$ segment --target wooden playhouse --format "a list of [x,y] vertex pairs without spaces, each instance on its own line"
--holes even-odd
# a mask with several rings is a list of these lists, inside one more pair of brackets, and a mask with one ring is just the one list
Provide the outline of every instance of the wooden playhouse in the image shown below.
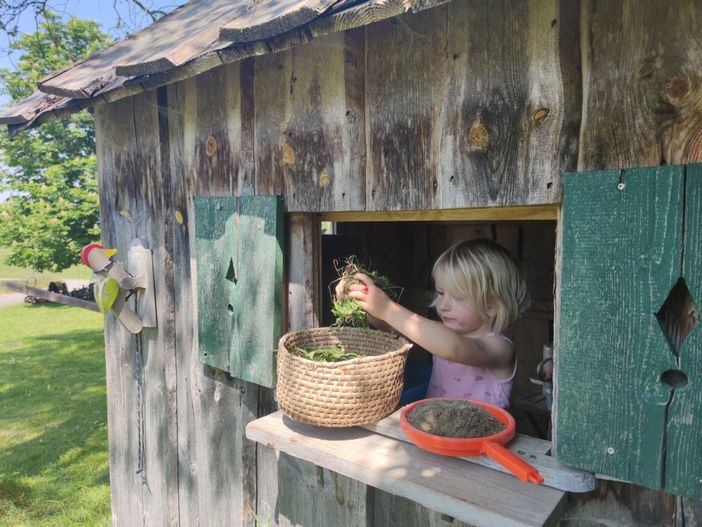
[[[702,156],[702,5],[697,1],[551,0],[515,1],[433,0],[199,1],[188,3],[142,31],[40,82],[37,93],[0,116],[14,134],[87,107],[95,114],[103,244],[126,254],[134,239],[142,239],[152,252],[155,310],[144,330],[133,336],[109,313],[105,325],[113,526],[303,525],[308,526],[612,525],[688,527],[702,523],[702,348],[696,303],[702,299]],[[405,290],[404,303],[426,314],[431,262],[454,240],[482,237],[498,240],[524,264],[533,301],[531,310],[510,330],[520,353],[513,408],[526,446],[522,454],[596,483],[590,487],[525,484],[492,468],[422,452],[401,438],[392,422],[334,431],[295,426],[276,413],[274,346],[286,331],[328,325],[329,282],[335,257],[362,253]],[[545,345],[554,342],[554,410],[545,407],[533,378]]]

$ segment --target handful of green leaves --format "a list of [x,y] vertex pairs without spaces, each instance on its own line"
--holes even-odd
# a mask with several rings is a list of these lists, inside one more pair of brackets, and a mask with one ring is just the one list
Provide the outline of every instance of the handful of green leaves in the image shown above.
[[[343,281],[344,287],[344,295],[348,294],[349,285],[362,283],[353,276],[358,273],[362,273],[370,277],[376,285],[386,293],[392,300],[397,301],[402,293],[402,288],[393,286],[387,277],[380,275],[376,272],[365,269],[355,256],[348,256],[341,267],[337,263],[337,272],[340,278],[334,282]],[[341,298],[334,298],[332,302],[332,313],[336,319],[332,325],[336,327],[344,326],[365,328],[369,327],[367,313],[361,309],[357,300],[345,296]]]
[[307,359],[322,362],[340,362],[364,356],[364,355],[350,352],[346,354],[340,344],[337,344],[332,347],[324,348],[299,347],[294,349],[292,353]]

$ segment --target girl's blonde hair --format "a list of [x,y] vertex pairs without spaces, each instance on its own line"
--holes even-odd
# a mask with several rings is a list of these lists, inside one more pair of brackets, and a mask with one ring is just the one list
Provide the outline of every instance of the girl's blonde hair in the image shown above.
[[[435,283],[439,282],[445,288],[444,292],[459,301],[469,301],[475,309],[486,317],[490,306],[494,310],[495,316],[492,326],[493,331],[502,332],[526,310],[529,304],[529,297],[523,274],[507,250],[491,240],[467,240],[455,244],[439,256],[432,269],[432,276]],[[436,304],[436,297],[432,305]]]

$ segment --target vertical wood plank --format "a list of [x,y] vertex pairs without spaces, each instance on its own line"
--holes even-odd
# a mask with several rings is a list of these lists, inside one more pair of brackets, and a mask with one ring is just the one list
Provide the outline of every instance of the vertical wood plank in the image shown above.
[[597,490],[587,493],[573,493],[568,496],[568,508],[558,524],[577,527],[592,527],[594,523],[604,519],[610,524],[619,527],[682,527],[682,520],[687,526],[689,519],[695,525],[695,516],[683,516],[676,506],[678,499],[674,496],[663,492],[650,490],[636,485],[620,482],[601,480]]
[[[678,166],[655,169],[569,174],[565,181],[558,360],[557,416],[554,443],[556,457],[564,463],[657,489],[662,486],[665,414],[669,391],[660,381],[660,373],[674,367],[674,358],[655,316],[679,276],[679,255],[682,244],[682,171]],[[607,422],[607,426],[592,425]]]
[[127,145],[133,156],[136,170],[127,176],[136,182],[136,189],[129,195],[132,201],[130,207],[138,236],[146,239],[153,251],[154,285],[157,307],[158,327],[144,329],[137,339],[141,339],[141,346],[135,349],[141,355],[143,376],[142,399],[143,437],[143,472],[138,475],[142,480],[142,498],[144,502],[144,523],[149,524],[177,524],[177,459],[175,397],[176,383],[173,359],[173,303],[170,279],[171,274],[170,249],[164,230],[165,226],[164,188],[168,186],[168,169],[161,171],[157,92],[149,92],[134,98],[133,119],[134,126],[133,137]]
[[[139,464],[136,419],[136,387],[137,372],[134,348],[136,340],[123,329],[111,312],[105,316],[105,341],[108,423],[108,438],[112,516],[112,526],[125,527],[143,523],[143,503],[141,499],[141,482],[135,474]],[[121,157],[124,143],[133,130],[133,125],[129,120],[119,121],[119,115],[133,115],[133,100],[129,98],[112,105],[99,105],[95,111],[99,187],[100,191],[101,233],[103,245],[107,247],[127,247],[134,234],[132,225],[120,211],[128,199],[128,195],[132,187],[116,164],[117,157]]]
[[320,294],[320,261],[321,255],[320,222],[317,215],[289,214],[287,218],[287,248],[286,254],[287,284],[287,331],[295,331],[319,326]]
[[[254,58],[254,145],[256,173],[256,188],[259,193],[271,195],[284,195],[286,199],[286,207],[289,212],[288,196],[284,191],[284,182],[282,176],[285,139],[283,135],[284,124],[289,118],[289,83],[292,76],[292,51],[279,52]],[[286,159],[291,160],[289,152]]]
[[189,91],[195,105],[195,115],[196,123],[194,143],[186,145],[192,150],[189,154],[193,156],[194,163],[191,169],[196,172],[196,195],[207,193],[223,195],[230,195],[237,192],[240,186],[251,187],[250,166],[242,164],[242,128],[239,63],[235,63],[210,70],[194,78],[194,88]]
[[174,213],[169,190],[171,184],[170,149],[167,90],[164,86],[156,91],[158,132],[160,181],[158,197],[161,210],[160,215],[154,216],[154,226],[151,230],[157,230],[162,240],[153,242],[163,246],[160,252],[162,273],[159,285],[162,292],[157,298],[158,310],[160,312],[158,330],[159,349],[153,351],[162,355],[162,363],[157,371],[162,383],[157,383],[155,392],[158,397],[153,404],[163,405],[156,419],[159,433],[154,455],[163,463],[158,471],[165,482],[165,490],[168,503],[167,510],[160,510],[160,521],[172,525],[179,525],[179,501],[177,411],[177,390],[178,384],[177,373],[174,282],[175,274],[173,263],[174,248],[172,231],[168,223],[173,221]]
[[[670,492],[702,501],[702,443],[699,439],[702,435],[702,334],[700,328],[696,326],[683,342],[678,352],[677,368],[686,375],[686,385],[674,388],[668,412],[665,489]],[[688,306],[689,311],[683,314],[692,320],[696,319],[699,326],[700,310],[702,303],[702,165],[697,164],[686,167],[685,218],[682,277],[684,278],[695,306]]]
[[146,328],[139,336],[126,338],[121,327],[112,325],[106,336],[107,343],[116,338],[120,342],[124,357],[119,360],[133,363],[129,368],[133,377],[133,386],[122,385],[109,396],[118,402],[112,425],[113,430],[118,429],[120,420],[135,420],[133,427],[127,426],[128,437],[110,438],[111,452],[125,451],[124,443],[131,458],[115,461],[115,469],[124,475],[124,487],[116,490],[116,494],[125,493],[116,500],[132,504],[116,512],[125,516],[114,518],[117,524],[143,523],[174,524],[178,522],[177,445],[175,422],[175,397],[176,385],[174,355],[173,303],[171,292],[170,244],[163,228],[163,213],[167,212],[160,182],[164,177],[168,185],[168,174],[161,171],[161,146],[159,138],[158,102],[155,92],[138,96],[106,110],[101,114],[103,131],[120,120],[126,125],[109,135],[112,146],[112,157],[104,160],[113,165],[111,174],[108,170],[101,178],[108,188],[112,183],[117,193],[105,202],[106,243],[115,244],[125,256],[132,238],[145,237],[153,251],[154,285],[158,309],[158,328]]
[[[113,525],[121,526],[133,521],[143,521],[143,503],[141,499],[141,483],[135,475],[139,464],[137,421],[128,417],[136,414],[136,392],[135,388],[138,371],[134,349],[136,340],[125,332],[111,312],[105,316],[105,336],[108,402],[108,432],[110,459],[110,472],[116,475],[114,487],[111,482]],[[102,130],[110,129],[113,140],[97,142],[99,164],[98,164],[101,194],[101,235],[103,245],[107,247],[126,246],[134,232],[124,215],[118,216],[128,200],[128,193],[132,186],[125,181],[124,176],[116,166],[116,158],[121,155],[123,141],[133,130],[133,123],[125,122],[121,126],[113,126],[117,108],[113,106],[101,105],[96,110],[96,136],[106,136]],[[119,109],[127,115],[133,115],[133,99],[119,105]],[[123,445],[122,454],[118,455],[117,445]],[[132,232],[126,232],[125,226]]]
[[408,499],[382,491],[374,489],[374,496],[373,525],[412,527],[472,527],[471,525],[449,516],[427,508]]
[[239,71],[241,98],[240,104],[241,148],[240,158],[241,162],[238,190],[238,195],[254,195],[256,186],[255,173],[255,120],[254,69],[254,58],[249,58],[239,63]]
[[438,162],[436,126],[442,82],[446,72],[444,59],[446,8],[441,7],[412,15],[406,15],[367,26],[366,106],[368,145],[366,200],[368,210],[430,209],[438,207],[436,174]]
[[170,191],[173,219],[170,224],[172,229],[173,249],[175,318],[176,368],[179,382],[177,394],[179,510],[180,525],[197,525],[200,517],[198,494],[198,472],[195,458],[196,448],[195,436],[192,431],[195,407],[192,403],[194,399],[191,361],[197,361],[198,350],[196,338],[196,318],[190,271],[189,214],[190,185],[194,185],[194,178],[188,174],[184,149],[186,133],[186,123],[190,122],[189,129],[193,128],[195,115],[193,107],[188,108],[185,103],[187,86],[194,87],[194,82],[168,85],[167,100],[169,147]]
[[[204,159],[207,154],[207,138],[215,132],[218,137],[230,137],[229,124],[225,133],[221,120],[236,122],[236,118],[226,116],[237,109],[237,101],[222,108],[220,99],[211,86],[202,86],[195,79],[169,86],[169,105],[173,208],[181,213],[171,225],[173,230],[177,337],[178,403],[179,474],[181,494],[180,505],[182,525],[253,525],[254,521],[248,510],[255,502],[255,479],[251,475],[255,468],[250,452],[254,447],[244,440],[243,428],[255,413],[258,402],[258,389],[202,364],[198,359],[197,341],[194,269],[194,242],[193,196],[198,195],[227,195],[237,186],[238,165],[223,166]],[[238,91],[238,86],[227,85],[226,90]],[[203,97],[211,99],[212,105],[202,101]],[[229,95],[233,102],[238,96]]]
[[702,30],[702,5],[694,0],[677,1],[674,9],[668,9],[668,5],[655,0],[633,1],[608,0],[598,1],[583,1],[582,39],[584,83],[583,104],[583,118],[578,166],[579,170],[692,163],[702,161],[702,84],[698,82],[702,61],[698,36]]
[[363,80],[363,49],[356,49],[363,33],[353,32],[348,35],[338,33],[317,39],[302,47],[274,55],[257,58],[255,69],[255,96],[256,156],[258,172],[258,192],[264,194],[285,194],[288,211],[357,210],[363,208],[364,131],[362,106]]
[[[249,422],[261,416],[268,407],[274,391],[243,380],[241,391],[242,399],[237,432],[242,439],[241,460],[242,469],[241,484],[242,493],[240,502],[243,513],[241,519],[241,526],[253,527],[257,520],[251,512],[256,509],[258,501],[257,458],[257,445],[245,439],[245,430]],[[238,82],[239,96],[238,111],[230,108],[230,113],[240,128],[240,135],[238,148],[241,162],[238,171],[238,196],[252,196],[257,193],[255,157],[255,107],[254,78],[255,66],[252,58],[235,65],[239,70]],[[281,331],[280,320],[274,320],[280,326],[267,329],[274,334]],[[281,240],[281,234],[278,230],[276,236]],[[282,222],[282,212],[277,219]],[[281,298],[280,312],[283,303]],[[281,224],[276,228],[282,228]]]

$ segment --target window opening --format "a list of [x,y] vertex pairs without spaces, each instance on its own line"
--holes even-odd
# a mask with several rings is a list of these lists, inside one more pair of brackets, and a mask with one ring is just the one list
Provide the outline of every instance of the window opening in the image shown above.
[[[536,369],[543,358],[543,347],[553,341],[553,293],[556,234],[556,222],[551,220],[519,221],[453,221],[338,221],[322,226],[322,260],[321,281],[322,308],[320,326],[332,325],[331,304],[334,281],[338,278],[334,263],[354,254],[370,268],[389,278],[393,284],[405,288],[399,303],[423,316],[437,320],[436,312],[429,306],[433,300],[432,265],[440,254],[452,244],[465,239],[489,238],[506,247],[524,267],[532,302],[530,310],[508,330],[508,334],[517,348],[517,375],[513,384],[511,410],[517,421],[518,432],[550,440],[550,411],[543,385]],[[425,389],[432,362],[431,355],[415,346],[409,356],[405,376],[405,390],[417,388],[410,398]]]

